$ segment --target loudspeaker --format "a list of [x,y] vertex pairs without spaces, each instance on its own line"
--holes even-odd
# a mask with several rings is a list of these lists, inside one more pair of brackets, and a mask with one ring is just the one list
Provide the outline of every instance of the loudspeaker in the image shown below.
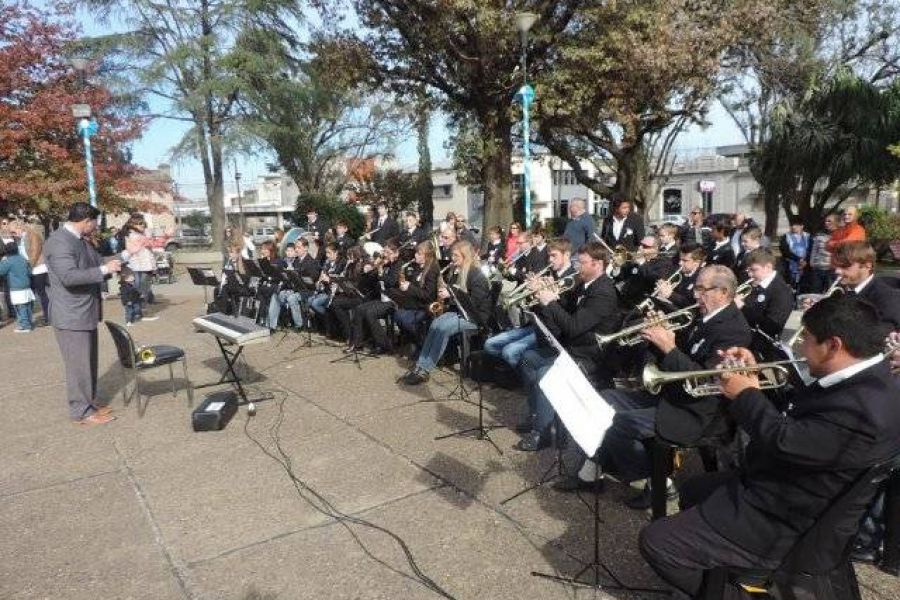
[[224,429],[238,409],[238,396],[233,390],[227,390],[208,395],[205,399],[192,413],[192,425],[194,431],[216,431]]

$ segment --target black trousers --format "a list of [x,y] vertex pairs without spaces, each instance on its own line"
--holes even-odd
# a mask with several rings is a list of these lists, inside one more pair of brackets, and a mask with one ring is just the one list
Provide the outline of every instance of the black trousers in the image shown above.
[[[698,505],[714,491],[735,475],[730,472],[717,472],[701,475],[686,482],[680,488],[682,512],[653,522],[643,529],[639,537],[639,548],[647,563],[666,581],[692,598],[697,597],[703,585],[704,571],[717,567],[726,566],[742,568],[775,569],[780,563],[782,557],[761,557],[747,551],[738,545],[722,536],[709,526],[700,513]],[[733,595],[725,598],[744,598],[739,591],[732,590]]]
[[351,311],[363,303],[363,300],[357,297],[342,296],[338,295],[333,300],[328,310],[327,314],[338,326],[338,334],[344,339],[351,340]]
[[361,346],[370,338],[380,349],[391,350],[392,344],[385,327],[381,324],[380,319],[385,318],[394,311],[394,303],[379,301],[364,302],[353,310],[352,326],[350,342],[357,346]]

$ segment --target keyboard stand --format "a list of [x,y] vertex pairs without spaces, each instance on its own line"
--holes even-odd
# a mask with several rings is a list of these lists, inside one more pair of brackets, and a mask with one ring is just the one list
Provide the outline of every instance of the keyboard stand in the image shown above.
[[243,344],[237,345],[236,350],[232,348],[236,345],[224,341],[218,335],[212,334],[215,339],[227,366],[218,381],[195,385],[193,389],[198,389],[217,386],[227,384],[232,384],[240,397],[239,405],[244,405],[254,402],[259,402],[273,399],[273,394],[269,393],[265,393],[258,397],[249,399],[240,377],[235,370],[235,365],[242,353],[245,346],[251,343],[268,341],[268,338],[258,338]]

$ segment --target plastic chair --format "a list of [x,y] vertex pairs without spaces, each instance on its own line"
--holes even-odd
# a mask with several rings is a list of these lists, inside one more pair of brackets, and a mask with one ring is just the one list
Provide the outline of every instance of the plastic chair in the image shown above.
[[[138,416],[142,417],[149,401],[142,406],[140,389],[140,381],[139,372],[163,366],[168,366],[173,397],[177,398],[177,392],[175,382],[173,364],[181,361],[185,380],[189,407],[193,405],[193,392],[192,385],[188,376],[185,351],[180,348],[168,345],[159,345],[136,347],[130,333],[122,326],[113,322],[105,321],[116,347],[120,365],[123,369],[123,384],[122,392],[124,404],[127,406],[136,395],[137,401]],[[130,393],[126,393],[128,386],[128,375],[130,371],[133,382],[133,388]],[[153,353],[153,359],[149,360],[141,356],[146,350]]]

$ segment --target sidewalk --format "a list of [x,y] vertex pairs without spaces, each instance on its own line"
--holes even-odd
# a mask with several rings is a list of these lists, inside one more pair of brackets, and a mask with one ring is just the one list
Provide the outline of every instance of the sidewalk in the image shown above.
[[[640,594],[579,591],[529,575],[533,570],[571,575],[581,568],[575,558],[590,557],[591,516],[576,497],[541,488],[501,507],[499,502],[537,480],[553,459],[549,451],[538,456],[511,451],[517,436],[507,428],[491,432],[504,454],[500,457],[488,443],[464,437],[435,441],[433,437],[476,424],[477,409],[461,402],[436,402],[455,386],[455,377],[439,373],[429,385],[407,390],[394,382],[408,365],[390,357],[364,363],[361,371],[351,364],[330,364],[340,350],[325,347],[299,348],[300,339],[275,337],[245,350],[255,390],[273,391],[277,399],[259,404],[257,417],[249,421],[243,408],[223,432],[193,433],[181,379],[177,399],[172,399],[167,368],[144,373],[154,395],[142,419],[134,406],[122,407],[121,378],[107,331],[101,329],[100,396],[113,399],[117,421],[94,429],[74,426],[66,419],[63,372],[52,330],[44,327],[29,335],[15,335],[8,327],[0,331],[4,377],[0,383],[4,448],[0,471],[0,598],[115,599],[412,599],[441,597],[416,580],[400,546],[389,535],[357,525],[348,525],[360,543],[308,492],[313,489],[334,508],[381,526],[404,540],[422,572],[456,599],[642,598]],[[169,343],[185,348],[194,384],[218,378],[222,363],[212,337],[194,332],[189,321],[202,310],[203,293],[183,276],[176,284],[157,286],[160,320],[129,329],[139,343]],[[661,585],[638,555],[635,539],[647,516],[623,508],[620,501],[632,491],[613,484],[601,498],[601,553],[610,568],[627,583],[648,587]],[[521,396],[500,390],[485,390],[489,422],[514,423],[523,407]],[[898,581],[868,567],[860,570],[865,599],[897,599]],[[304,500],[283,468],[254,443],[277,455],[276,441],[290,460]],[[107,317],[122,323],[122,305],[112,299],[104,304]]]

